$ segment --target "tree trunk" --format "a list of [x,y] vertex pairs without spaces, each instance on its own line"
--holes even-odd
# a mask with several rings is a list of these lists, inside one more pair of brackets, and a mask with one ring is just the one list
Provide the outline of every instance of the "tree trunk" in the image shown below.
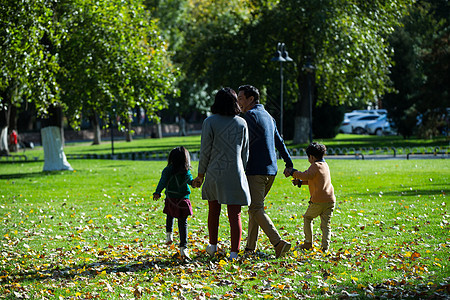
[[91,118],[91,122],[93,127],[94,135],[93,145],[99,145],[101,142],[101,132],[100,123],[98,119],[98,117],[96,113],[94,113],[94,114]]
[[307,57],[306,61],[306,65],[309,67],[303,66],[299,73],[297,79],[300,90],[299,100],[297,104],[297,110],[295,120],[294,136],[293,143],[297,144],[302,143],[308,143],[312,141],[312,110],[314,106],[314,94],[313,92],[315,88],[315,75],[314,68],[311,63]]
[[69,163],[67,162],[65,154],[63,149],[64,141],[63,137],[62,118],[62,111],[61,107],[50,106],[48,115],[47,119],[43,119],[43,127],[41,131],[42,144],[44,149],[44,171],[69,170],[73,170]]
[[308,143],[309,139],[309,117],[300,116],[296,116],[295,119],[295,124],[293,142],[295,144],[303,144]]
[[8,139],[9,117],[10,101],[6,100],[7,94],[8,93],[3,93],[2,107],[4,107],[0,109],[0,131],[1,129],[0,136],[0,155],[9,155]]
[[131,142],[132,140],[132,132],[131,121],[127,121],[126,126],[126,140],[127,142]]
[[156,125],[156,137],[158,138],[162,138],[162,126],[161,122],[158,122]]
[[9,155],[8,138],[8,126],[5,126],[0,128],[1,129],[0,136],[0,156],[5,155]]
[[50,126],[41,129],[41,133],[43,146],[44,150],[44,164],[43,171],[73,170],[70,164],[67,162],[65,154],[63,149],[63,145],[61,135],[61,128],[57,126]]
[[308,142],[309,138],[309,103],[307,95],[307,82],[306,77],[300,69],[299,74],[297,81],[300,88],[299,101],[297,102],[296,111],[294,132],[293,143],[296,144],[303,144]]

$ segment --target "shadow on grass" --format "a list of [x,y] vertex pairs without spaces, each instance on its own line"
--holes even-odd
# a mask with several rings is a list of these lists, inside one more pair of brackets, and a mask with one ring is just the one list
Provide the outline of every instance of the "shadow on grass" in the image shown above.
[[13,179],[34,178],[39,177],[54,175],[59,175],[63,172],[73,172],[70,170],[57,170],[55,171],[42,171],[38,172],[22,173],[2,174],[0,176],[0,180],[2,179],[6,180]]
[[[114,151],[115,149],[115,154],[123,153],[150,152],[168,152],[174,148],[174,145],[161,145],[149,146],[151,145],[138,146],[131,144],[128,146],[116,145]],[[74,151],[68,150],[66,154],[87,154],[85,153],[94,154],[109,154],[111,150],[108,148],[97,148],[94,147],[90,148],[81,149]],[[200,143],[185,143],[182,145],[190,151],[199,151],[200,147]]]
[[[352,148],[369,147],[379,148],[386,147],[400,147],[404,148],[409,147],[426,147],[431,146],[448,147],[448,140],[444,137],[438,137],[433,140],[424,140],[416,138],[410,139],[405,139],[399,136],[383,136],[361,135],[351,135],[341,134],[336,137],[331,139],[324,139],[323,141],[327,146],[327,148],[342,147],[354,147]],[[307,144],[295,144],[291,141],[287,141],[287,146],[297,148],[302,146],[306,148]]]
[[[200,253],[190,260],[183,259],[177,254],[167,257],[156,257],[153,255],[144,255],[135,257],[129,260],[127,258],[123,259],[120,257],[100,259],[98,262],[87,264],[76,265],[62,268],[58,265],[50,269],[46,269],[36,270],[35,268],[22,272],[16,272],[8,273],[4,271],[0,271],[0,278],[2,277],[8,281],[13,282],[19,282],[42,281],[49,279],[54,280],[63,280],[79,278],[83,276],[93,278],[97,277],[101,278],[106,275],[110,274],[129,273],[152,273],[159,274],[163,271],[178,267],[206,268],[207,269],[212,267],[212,263],[216,264],[223,260],[227,260],[226,256],[222,255],[211,258],[204,253]],[[254,255],[260,261],[269,260],[273,260],[267,255]],[[234,263],[241,264],[239,260]]]
[[417,189],[412,186],[411,188],[405,188],[392,191],[385,191],[382,189],[379,191],[383,193],[382,194],[377,191],[373,191],[369,193],[365,191],[361,191],[361,193],[346,193],[344,197],[355,197],[353,198],[361,197],[361,195],[368,196],[368,194],[376,195],[380,194],[384,196],[401,196],[399,197],[406,196],[429,196],[436,195],[434,196],[450,193],[450,188],[432,189],[423,189],[417,188]]
[[0,180],[21,179],[26,178],[33,178],[40,177],[46,174],[45,172],[33,172],[31,173],[24,173],[6,174],[0,175]]
[[383,195],[386,196],[399,196],[397,195],[406,196],[410,196],[419,195],[423,196],[432,195],[442,195],[442,192],[446,194],[450,191],[447,187],[447,189],[444,188],[440,189],[414,189],[413,187],[411,191],[411,189],[407,189],[395,191],[386,191],[388,192],[383,191]]

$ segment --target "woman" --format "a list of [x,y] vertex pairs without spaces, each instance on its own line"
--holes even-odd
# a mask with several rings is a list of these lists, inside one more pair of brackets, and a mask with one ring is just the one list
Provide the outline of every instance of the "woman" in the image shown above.
[[202,127],[201,145],[198,176],[194,181],[194,186],[199,187],[204,182],[202,189],[202,198],[208,201],[209,210],[208,217],[209,244],[206,249],[207,253],[212,256],[217,252],[218,232],[221,204],[227,205],[228,215],[231,232],[231,244],[230,259],[236,259],[239,251],[242,236],[241,213],[241,206],[248,206],[251,201],[248,184],[245,174],[245,168],[248,157],[248,131],[246,121],[238,115],[240,111],[237,101],[236,92],[230,88],[223,88],[217,92],[214,103],[211,108],[213,115],[204,120]]

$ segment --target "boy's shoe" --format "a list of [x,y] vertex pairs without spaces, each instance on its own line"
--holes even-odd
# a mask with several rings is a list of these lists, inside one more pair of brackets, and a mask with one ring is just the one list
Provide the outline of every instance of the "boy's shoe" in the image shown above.
[[165,244],[168,245],[172,244],[173,240],[173,233],[171,232],[166,232],[166,239]]
[[213,245],[209,244],[206,248],[206,251],[211,257],[214,256],[214,255],[217,251],[217,245]]
[[276,259],[282,256],[290,250],[291,244],[286,241],[282,240],[275,246]]
[[188,251],[187,247],[180,247],[180,254],[181,258],[188,259],[186,260],[190,260],[189,252]]
[[312,248],[312,243],[310,242],[305,242],[304,244],[300,245],[300,249],[303,250],[311,250]]
[[238,258],[238,252],[231,252],[229,258],[229,260],[233,260]]

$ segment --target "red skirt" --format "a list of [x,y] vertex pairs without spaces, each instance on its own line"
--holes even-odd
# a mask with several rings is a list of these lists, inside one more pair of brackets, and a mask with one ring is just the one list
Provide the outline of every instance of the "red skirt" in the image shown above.
[[175,218],[186,217],[190,215],[193,215],[192,206],[190,200],[186,198],[166,198],[165,201],[165,206],[163,212]]

